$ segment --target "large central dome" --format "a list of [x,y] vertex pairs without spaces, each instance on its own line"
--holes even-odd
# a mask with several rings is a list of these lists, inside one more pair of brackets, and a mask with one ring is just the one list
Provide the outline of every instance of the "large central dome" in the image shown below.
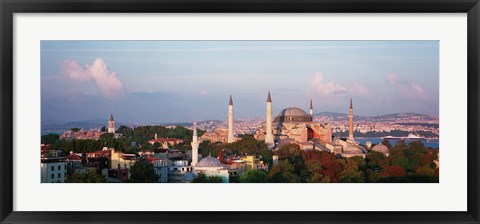
[[312,121],[312,116],[308,115],[305,111],[297,107],[292,106],[283,110],[275,117],[274,121],[277,122],[308,122]]

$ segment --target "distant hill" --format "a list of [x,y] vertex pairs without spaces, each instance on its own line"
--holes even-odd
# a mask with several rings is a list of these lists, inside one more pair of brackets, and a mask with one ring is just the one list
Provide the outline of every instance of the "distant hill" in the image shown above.
[[[398,121],[403,119],[408,120],[432,120],[437,118],[432,116],[411,112],[405,113],[396,113],[383,115],[373,116],[362,116],[354,115],[355,121],[372,121],[377,122],[394,121]],[[314,120],[333,121],[348,121],[348,114],[331,112],[322,112],[314,114]]]
[[68,122],[64,121],[48,120],[43,120],[41,123],[41,130],[42,134],[51,133],[63,133],[63,132],[72,128],[78,128],[87,130],[92,129],[99,129],[106,125],[107,121],[104,119],[98,119],[94,120],[78,121]]
[[[43,120],[41,123],[41,131],[42,135],[45,134],[52,133],[61,134],[68,130],[72,128],[78,128],[86,130],[95,129],[100,129],[107,125],[107,120],[103,119],[93,119],[95,120],[73,121],[69,122],[65,121],[49,120]],[[116,122],[116,126],[117,128],[123,125],[130,127],[150,125],[174,126],[190,126],[193,124],[189,122],[172,122],[164,123],[160,122],[140,123],[128,123]]]
[[[41,124],[41,134],[56,133],[62,134],[61,133],[72,128],[79,128],[87,130],[92,129],[99,129],[107,125],[107,120],[103,119],[93,119],[95,120],[75,121],[71,122],[51,120],[43,120]],[[438,117],[434,117],[428,115],[410,112],[411,113],[398,113],[374,116],[363,116],[353,115],[356,122],[368,121],[369,122],[385,122],[408,123],[436,123],[431,121],[438,120]],[[343,122],[348,121],[348,114],[331,112],[322,112],[314,114],[314,121],[330,122],[334,121]],[[190,122],[163,122],[125,123],[117,122],[116,124],[117,128],[123,125],[131,127],[150,125],[175,126],[191,127],[193,124]],[[223,125],[225,125],[226,120],[205,120],[197,122],[197,127],[207,130],[214,130]],[[264,117],[260,118],[250,119],[250,121],[242,121],[244,122],[255,123],[255,125],[247,125],[256,127],[256,123],[264,121]]]

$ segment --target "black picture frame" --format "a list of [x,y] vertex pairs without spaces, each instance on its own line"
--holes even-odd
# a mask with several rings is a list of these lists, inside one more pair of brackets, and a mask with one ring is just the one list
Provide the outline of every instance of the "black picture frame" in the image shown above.
[[[0,64],[1,72],[1,129],[0,140],[1,144],[0,155],[0,201],[1,205],[0,216],[2,223],[196,223],[221,223],[225,222],[246,223],[367,223],[375,222],[382,223],[479,223],[479,143],[480,139],[478,131],[479,95],[479,22],[480,6],[478,0],[314,0],[142,0],[86,0],[82,1],[52,0],[0,0],[1,18],[1,34],[0,49],[2,50]],[[27,212],[13,211],[13,141],[13,119],[15,115],[13,109],[13,13],[85,13],[171,13],[175,12],[184,13],[317,13],[454,13],[468,13],[468,162],[468,211],[464,212],[257,212],[253,211],[249,212]]]

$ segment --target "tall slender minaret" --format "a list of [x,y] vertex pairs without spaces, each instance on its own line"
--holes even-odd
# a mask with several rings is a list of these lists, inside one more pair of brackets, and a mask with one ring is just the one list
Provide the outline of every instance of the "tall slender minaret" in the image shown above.
[[113,115],[112,113],[108,122],[108,133],[115,133],[115,122],[113,116]]
[[266,130],[265,143],[272,145],[274,144],[274,139],[272,131],[272,103],[270,94],[270,90],[268,93],[266,107]]
[[194,166],[198,163],[198,149],[199,145],[197,133],[196,123],[194,123],[193,134],[193,138],[191,143],[192,151],[192,160],[191,165]]
[[349,139],[352,141],[354,141],[353,132],[353,112],[352,99],[351,97],[350,101],[349,116],[348,114],[349,120]]
[[310,99],[310,108],[309,113],[310,111],[310,116],[313,116],[313,108],[312,99]]
[[228,137],[227,142],[230,143],[234,142],[233,125],[234,120],[233,103],[232,96],[230,95],[228,111]]

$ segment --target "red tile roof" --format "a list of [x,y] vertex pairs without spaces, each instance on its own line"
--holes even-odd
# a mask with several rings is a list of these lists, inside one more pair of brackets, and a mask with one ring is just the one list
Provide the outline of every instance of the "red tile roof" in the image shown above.
[[67,160],[73,161],[71,160],[81,160],[83,159],[79,156],[75,154],[71,154],[66,157],[67,159]]
[[45,145],[41,145],[41,150],[42,152],[49,151],[51,149],[51,145],[49,144]]
[[103,156],[109,156],[111,154],[111,150],[110,149],[108,150],[101,150],[89,153],[87,153],[87,155],[90,154],[90,155],[93,154]]
[[157,142],[161,143],[166,142],[182,142],[182,140],[181,139],[173,138],[157,138],[155,139],[149,140],[150,143],[154,143]]

